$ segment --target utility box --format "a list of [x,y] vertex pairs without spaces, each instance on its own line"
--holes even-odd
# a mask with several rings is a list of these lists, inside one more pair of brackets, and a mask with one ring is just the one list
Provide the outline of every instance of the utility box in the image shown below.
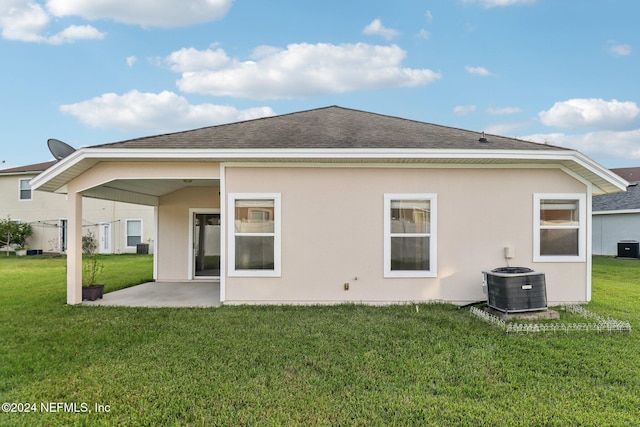
[[544,273],[534,271],[525,267],[504,267],[488,271],[483,272],[483,278],[486,286],[488,299],[488,305],[493,309],[507,313],[511,313],[535,311],[539,311],[547,309],[547,302],[545,276]]
[[640,258],[640,242],[633,240],[624,240],[617,243],[617,256],[621,258],[633,258],[637,259]]

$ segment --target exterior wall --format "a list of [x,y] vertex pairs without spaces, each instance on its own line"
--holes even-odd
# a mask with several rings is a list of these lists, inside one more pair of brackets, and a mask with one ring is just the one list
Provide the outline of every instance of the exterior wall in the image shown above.
[[593,255],[617,256],[617,243],[622,240],[633,240],[640,241],[640,213],[629,213],[625,214],[617,214],[593,215]]
[[[33,233],[28,242],[29,249],[40,249],[46,252],[61,252],[61,229],[59,225],[61,219],[67,219],[67,195],[61,194],[32,191],[32,200],[19,200],[19,179],[32,178],[37,174],[17,174],[0,176],[0,218],[6,218],[8,214],[13,219],[32,224]],[[83,204],[83,224],[84,230],[92,230],[98,237],[98,223],[111,223],[111,243],[112,253],[136,252],[136,247],[126,247],[126,237],[125,220],[130,219],[141,219],[143,226],[142,243],[152,243],[155,228],[153,207],[86,198]]]
[[192,209],[205,209],[220,208],[220,187],[191,187],[169,194],[160,198],[160,205],[158,209],[158,232],[157,281],[177,281],[190,280],[189,267],[193,264],[192,252],[189,245],[191,232],[190,224]]
[[[326,303],[355,302],[379,303],[439,300],[461,303],[483,300],[480,272],[505,265],[504,249],[507,245],[516,251],[510,265],[526,266],[546,273],[548,303],[584,301],[588,299],[589,262],[555,263],[533,263],[533,193],[587,193],[587,186],[559,169],[457,168],[276,167],[232,167],[225,168],[225,193],[281,193],[282,267],[281,278],[225,277],[225,303]],[[437,278],[383,278],[383,205],[384,193],[436,193],[438,198],[437,247],[438,257]],[[349,290],[344,291],[344,283],[350,283]]]

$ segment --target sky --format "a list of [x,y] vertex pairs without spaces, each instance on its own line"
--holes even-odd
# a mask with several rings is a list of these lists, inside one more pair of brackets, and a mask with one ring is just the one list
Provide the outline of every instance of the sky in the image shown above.
[[633,0],[350,0],[94,0],[0,0],[0,169],[53,160],[46,143],[48,138],[60,139],[76,148],[334,105],[577,149],[607,168],[640,166],[640,2]]

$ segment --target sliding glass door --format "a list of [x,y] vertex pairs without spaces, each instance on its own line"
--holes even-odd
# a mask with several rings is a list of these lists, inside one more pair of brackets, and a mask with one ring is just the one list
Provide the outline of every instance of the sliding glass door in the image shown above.
[[197,212],[193,214],[193,247],[194,267],[193,271],[195,277],[220,277],[220,243],[221,239],[220,230],[220,213],[199,213]]

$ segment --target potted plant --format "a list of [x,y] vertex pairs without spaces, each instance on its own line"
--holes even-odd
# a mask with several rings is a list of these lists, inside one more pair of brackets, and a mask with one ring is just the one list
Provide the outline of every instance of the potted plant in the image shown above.
[[87,300],[94,301],[99,298],[103,298],[104,284],[97,284],[97,277],[103,270],[104,266],[99,262],[97,257],[98,241],[95,235],[91,230],[82,239],[82,246],[85,256],[86,254],[83,266],[83,281],[82,294],[83,300]]
[[9,216],[7,218],[0,221],[0,247],[5,246],[8,257],[9,249],[13,247],[17,255],[26,255],[26,242],[32,233],[32,229],[31,224],[12,221]]

